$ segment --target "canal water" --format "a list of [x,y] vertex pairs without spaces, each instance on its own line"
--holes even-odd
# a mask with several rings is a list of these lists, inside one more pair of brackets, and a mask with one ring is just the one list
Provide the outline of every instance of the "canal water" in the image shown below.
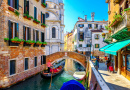
[[80,65],[80,64],[76,62],[71,59],[66,59],[65,62],[65,67],[63,73],[60,74],[55,77],[53,77],[51,85],[51,88],[50,85],[51,80],[49,80],[41,78],[40,74],[38,74],[24,81],[9,88],[6,90],[60,90],[61,86],[62,88],[63,83],[68,81],[74,79],[73,77],[73,73],[79,69],[79,68],[83,70],[85,69]]

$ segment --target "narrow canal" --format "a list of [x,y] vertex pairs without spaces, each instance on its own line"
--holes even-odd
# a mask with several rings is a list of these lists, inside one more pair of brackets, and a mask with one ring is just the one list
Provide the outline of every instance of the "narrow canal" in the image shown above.
[[41,78],[40,74],[38,74],[20,83],[13,86],[6,90],[61,90],[60,89],[64,82],[66,82],[75,78],[73,78],[73,73],[80,68],[83,70],[85,69],[82,67],[82,66],[71,59],[67,59],[66,61],[65,59],[65,67],[63,73],[60,73],[62,74],[55,76],[57,77],[53,77],[52,81],[51,88],[49,89],[51,80],[49,80]]

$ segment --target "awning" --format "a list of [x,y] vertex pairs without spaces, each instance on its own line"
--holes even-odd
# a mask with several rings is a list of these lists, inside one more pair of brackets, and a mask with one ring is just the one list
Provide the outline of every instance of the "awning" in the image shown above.
[[126,46],[130,44],[130,39],[127,40],[119,42],[113,43],[113,45],[112,45],[106,49],[105,48],[105,53],[112,54],[113,55],[117,55],[117,51]]
[[113,43],[108,45],[107,45],[99,49],[99,51],[106,52],[104,50],[113,45]]

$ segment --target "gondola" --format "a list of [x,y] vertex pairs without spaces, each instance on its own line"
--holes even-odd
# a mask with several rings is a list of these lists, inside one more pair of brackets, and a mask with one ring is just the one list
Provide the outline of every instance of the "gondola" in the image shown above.
[[48,73],[44,71],[43,71],[40,73],[42,78],[46,79],[50,79],[52,75],[52,77],[53,77],[63,72],[64,70],[64,64],[61,65],[62,67],[59,72],[53,73]]
[[73,75],[73,77],[79,81],[83,80],[85,78],[86,72],[84,71],[76,71]]

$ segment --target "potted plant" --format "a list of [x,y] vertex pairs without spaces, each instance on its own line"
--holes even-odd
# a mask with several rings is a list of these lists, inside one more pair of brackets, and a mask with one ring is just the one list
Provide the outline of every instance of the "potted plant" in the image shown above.
[[23,17],[27,19],[27,14],[22,15],[25,16]]
[[31,45],[34,45],[35,43],[34,39],[32,42],[31,40]]
[[111,30],[109,30],[109,33],[111,33]]
[[27,40],[26,43],[27,44],[31,44],[33,42],[31,40]]
[[44,42],[41,44],[46,45],[47,45],[47,42]]
[[9,10],[13,12],[14,12],[14,8],[10,6],[11,7],[8,7]]
[[20,43],[21,41],[22,40],[17,37],[15,37],[11,39],[11,42],[16,43]]
[[125,9],[123,10],[126,11],[127,14],[130,14],[130,8]]
[[38,24],[41,22],[36,19],[35,19],[32,21]]
[[41,4],[45,9],[46,5],[45,3],[44,3]]
[[42,42],[41,41],[37,41],[36,44],[38,45],[42,45]]
[[19,44],[22,44],[26,41],[22,39],[21,39],[21,43]]
[[27,18],[30,20],[34,18],[33,17],[29,15],[28,16]]
[[102,33],[102,36],[105,36],[105,33]]
[[42,22],[41,26],[46,27],[47,25],[43,23]]
[[21,14],[16,10],[15,9],[15,14],[18,16]]
[[4,41],[9,41],[9,38],[4,38]]

